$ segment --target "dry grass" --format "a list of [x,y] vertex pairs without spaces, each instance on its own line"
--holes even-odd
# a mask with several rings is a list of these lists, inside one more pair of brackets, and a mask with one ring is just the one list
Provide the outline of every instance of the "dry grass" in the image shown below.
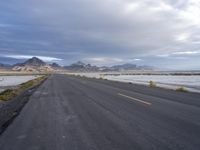
[[188,92],[188,90],[184,87],[182,86],[178,88],[177,87],[176,91],[183,92]]
[[27,82],[21,84],[15,89],[8,89],[4,91],[1,93],[0,94],[0,100],[5,101],[7,101],[16,96],[20,94],[26,90],[40,84],[41,82],[47,78],[46,76],[42,76],[40,77],[39,77],[33,80],[31,80]]
[[149,81],[149,87],[156,87],[156,83],[153,81]]
[[16,96],[16,94],[14,90],[12,89],[8,89],[6,90],[1,93],[0,94],[0,100],[5,101],[6,101],[12,98],[12,97]]

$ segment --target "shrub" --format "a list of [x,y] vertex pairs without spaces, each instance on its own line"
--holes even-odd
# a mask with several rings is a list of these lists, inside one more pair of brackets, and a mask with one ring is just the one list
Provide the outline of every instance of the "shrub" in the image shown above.
[[82,76],[78,74],[76,76],[80,78]]
[[188,92],[188,90],[184,87],[182,86],[178,88],[177,87],[176,91],[183,92]]
[[153,81],[149,81],[149,87],[156,87],[156,83]]

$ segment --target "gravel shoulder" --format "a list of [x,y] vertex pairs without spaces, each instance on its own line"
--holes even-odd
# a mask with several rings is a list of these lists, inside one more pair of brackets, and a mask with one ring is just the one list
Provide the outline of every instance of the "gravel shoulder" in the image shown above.
[[29,88],[24,91],[20,94],[12,98],[8,101],[0,101],[0,135],[7,127],[15,118],[20,112],[24,105],[28,102],[29,98],[35,91],[45,80],[39,83],[39,84]]

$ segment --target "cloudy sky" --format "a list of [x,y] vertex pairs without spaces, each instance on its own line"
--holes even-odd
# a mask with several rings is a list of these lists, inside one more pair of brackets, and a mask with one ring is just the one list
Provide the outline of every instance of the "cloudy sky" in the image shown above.
[[31,57],[36,56],[48,62],[58,62],[59,64],[66,65],[78,60],[99,65],[110,65],[128,63],[143,65],[150,65],[161,68],[172,69],[200,69],[200,0],[2,0],[0,6],[0,63],[15,63]]

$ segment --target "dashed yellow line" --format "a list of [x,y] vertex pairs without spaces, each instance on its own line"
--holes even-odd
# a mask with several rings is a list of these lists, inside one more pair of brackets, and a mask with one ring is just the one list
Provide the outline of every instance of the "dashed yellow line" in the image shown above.
[[133,97],[129,96],[119,93],[117,94],[123,97],[125,97],[132,100],[142,103],[146,105],[152,105],[152,103],[147,102]]

